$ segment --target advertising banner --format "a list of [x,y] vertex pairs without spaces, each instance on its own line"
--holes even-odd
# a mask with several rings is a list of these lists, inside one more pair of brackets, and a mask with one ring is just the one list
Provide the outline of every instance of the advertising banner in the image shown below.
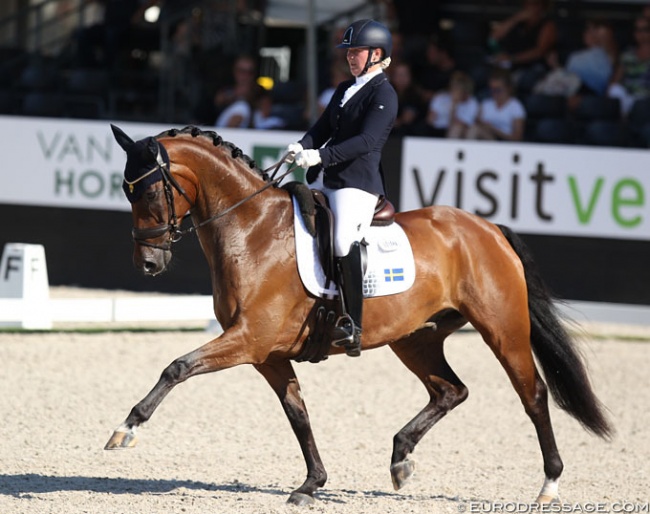
[[[125,211],[129,211],[130,207],[122,190],[123,171],[126,159],[125,153],[114,140],[109,121],[71,120],[0,116],[0,135],[2,139],[3,165],[0,174],[4,186],[0,190],[0,204],[4,204]],[[218,129],[222,138],[240,147],[244,153],[254,158],[260,168],[265,169],[278,161],[287,144],[297,140],[302,134],[290,132]],[[156,125],[139,123],[114,122],[135,140],[156,135],[166,130],[183,126]]]
[[402,159],[400,208],[404,211],[432,205],[449,205],[458,207],[496,223],[507,225],[519,233],[644,240],[650,240],[650,151],[612,148],[483,142],[414,138],[405,138]]
[[[650,152],[645,150],[568,146],[461,141],[426,138],[404,138],[402,155],[400,210],[409,210],[436,204],[454,205],[497,223],[505,224],[521,233],[643,240],[650,240]],[[70,120],[0,116],[3,155],[1,204],[126,211],[130,208],[121,188],[126,155],[113,139],[109,121]],[[287,144],[296,140],[303,134],[295,132],[219,129],[219,134],[256,160],[261,169],[276,163]],[[115,122],[134,139],[155,135],[176,126],[123,122]],[[289,178],[302,179],[302,174]]]

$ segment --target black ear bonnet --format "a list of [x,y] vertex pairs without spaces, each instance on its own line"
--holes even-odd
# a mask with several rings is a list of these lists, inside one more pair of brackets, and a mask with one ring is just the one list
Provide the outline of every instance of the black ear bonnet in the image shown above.
[[129,202],[133,203],[139,200],[146,189],[156,182],[163,180],[163,166],[168,170],[170,162],[166,149],[153,137],[148,137],[131,144],[126,150],[127,156],[127,161],[124,173],[123,190]]

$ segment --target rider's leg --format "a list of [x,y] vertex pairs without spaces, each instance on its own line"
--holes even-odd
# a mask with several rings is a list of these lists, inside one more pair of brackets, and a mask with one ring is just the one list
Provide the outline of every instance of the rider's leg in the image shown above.
[[339,287],[344,315],[340,319],[339,328],[333,333],[333,344],[346,347],[347,353],[352,356],[359,356],[361,346],[360,341],[363,298],[363,272],[361,262],[361,250],[360,243],[367,229],[371,223],[377,201],[377,196],[355,188],[346,188],[335,190],[325,188],[323,192],[327,195],[334,217],[334,252],[337,259],[337,267],[339,271]]
[[342,298],[343,314],[337,322],[336,329],[333,333],[332,344],[336,346],[345,346],[348,355],[359,356],[361,347],[360,339],[362,330],[361,324],[363,301],[363,273],[361,257],[361,246],[360,242],[354,242],[347,256],[337,258],[337,264],[340,294]]

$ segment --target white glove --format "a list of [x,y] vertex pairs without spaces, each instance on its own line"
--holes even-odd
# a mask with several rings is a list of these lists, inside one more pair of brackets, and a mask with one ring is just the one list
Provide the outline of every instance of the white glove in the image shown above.
[[303,168],[309,168],[317,165],[321,163],[321,158],[319,150],[313,149],[307,149],[297,153],[295,157],[295,161],[297,165]]
[[289,164],[294,162],[295,155],[300,152],[304,150],[301,144],[297,142],[288,145],[284,153],[288,156],[285,158],[285,162]]

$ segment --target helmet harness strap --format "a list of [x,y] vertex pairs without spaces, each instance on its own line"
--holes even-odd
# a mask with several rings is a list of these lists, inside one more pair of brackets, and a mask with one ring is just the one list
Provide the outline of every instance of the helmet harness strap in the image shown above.
[[372,57],[372,55],[377,47],[368,47],[369,49],[366,63],[360,75],[360,76],[365,74],[368,70],[371,67],[381,63],[383,59],[373,62],[371,61]]

